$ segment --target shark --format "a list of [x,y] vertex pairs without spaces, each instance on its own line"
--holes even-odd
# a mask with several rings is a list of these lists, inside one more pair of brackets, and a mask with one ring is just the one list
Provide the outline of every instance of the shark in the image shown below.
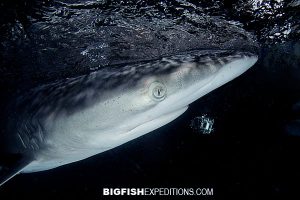
[[[193,102],[244,73],[258,61],[257,44],[250,35],[240,28],[219,19],[214,21],[214,29],[197,30],[198,34],[191,34],[184,30],[188,29],[187,24],[180,26],[171,24],[172,28],[162,28],[159,33],[157,29],[167,23],[162,20],[154,23],[144,24],[134,18],[129,22],[122,18],[122,24],[112,26],[102,25],[96,34],[88,34],[81,29],[80,34],[76,29],[70,38],[70,28],[65,32],[53,36],[53,30],[60,31],[56,26],[67,27],[79,21],[73,20],[64,25],[66,19],[56,22],[41,22],[37,25],[33,23],[28,31],[34,41],[30,47],[26,46],[28,54],[37,56],[42,63],[33,62],[37,65],[45,65],[44,60],[53,52],[53,48],[46,48],[54,44],[58,46],[62,45],[62,53],[46,64],[51,65],[74,66],[72,61],[80,57],[85,60],[80,63],[91,66],[100,61],[105,64],[85,74],[63,78],[46,83],[40,84],[18,95],[9,102],[10,114],[7,118],[7,132],[1,135],[1,156],[5,162],[0,161],[0,185],[2,185],[19,173],[29,173],[47,170],[82,160],[117,147],[157,129],[169,123],[184,113]],[[83,11],[84,18],[77,13],[78,20],[90,19],[95,13]],[[78,5],[58,4],[67,9],[74,9],[78,12]],[[81,46],[73,37],[80,39],[81,34],[85,35],[85,43]],[[24,63],[33,66],[31,59],[24,59]],[[63,58],[69,55],[74,56],[67,63]],[[201,19],[197,23],[207,23],[208,19]],[[223,31],[224,23],[227,31],[223,34],[218,34]],[[40,23],[49,23],[45,27]],[[153,37],[158,34],[164,37]],[[100,40],[89,40],[89,37]],[[98,41],[106,39],[105,43]],[[143,28],[136,26],[142,24]],[[61,35],[66,36],[59,39]],[[17,49],[26,48],[23,46]]]

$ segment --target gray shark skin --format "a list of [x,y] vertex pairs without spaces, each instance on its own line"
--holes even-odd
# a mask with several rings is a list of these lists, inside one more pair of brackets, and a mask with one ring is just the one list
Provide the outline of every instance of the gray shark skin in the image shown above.
[[[1,134],[1,150],[3,155],[14,155],[12,162],[0,168],[0,177],[1,185],[20,172],[26,173],[47,170],[84,159],[116,147],[152,131],[172,121],[185,112],[190,104],[206,94],[237,77],[254,65],[258,58],[256,53],[258,46],[253,36],[240,27],[221,19],[199,16],[194,16],[193,21],[187,20],[178,22],[174,19],[148,19],[144,16],[128,18],[119,10],[118,12],[102,5],[101,9],[91,9],[88,4],[75,1],[57,2],[53,0],[53,5],[44,12],[44,16],[47,20],[33,21],[27,27],[26,32],[16,40],[8,40],[1,43],[1,52],[8,58],[1,62],[5,66],[13,62],[17,55],[22,64],[19,69],[37,71],[22,79],[15,78],[22,84],[25,80],[36,79],[35,73],[47,74],[48,79],[42,76],[36,86],[15,95],[9,102],[10,113],[7,117],[6,133]],[[115,23],[105,23],[101,20],[109,15]],[[62,10],[70,12],[72,16],[66,17],[57,13]]]

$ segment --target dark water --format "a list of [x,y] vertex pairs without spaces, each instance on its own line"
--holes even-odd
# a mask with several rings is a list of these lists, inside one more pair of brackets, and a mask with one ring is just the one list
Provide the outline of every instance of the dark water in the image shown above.
[[[291,199],[290,195],[297,195],[300,184],[300,166],[299,162],[300,146],[300,130],[299,125],[291,125],[300,118],[299,106],[300,96],[300,71],[299,8],[296,1],[292,2],[278,1],[266,1],[256,9],[241,1],[229,2],[217,1],[213,3],[199,3],[190,1],[198,8],[198,12],[210,15],[219,15],[243,23],[246,29],[255,32],[262,46],[259,62],[247,72],[233,81],[214,91],[190,105],[188,111],[171,123],[153,132],[119,147],[80,162],[48,171],[17,176],[0,188],[0,199],[18,199],[22,198],[39,199],[106,199],[102,194],[102,188],[107,187],[213,187],[215,196],[198,199],[227,199],[237,197],[244,199],[255,199],[268,198]],[[191,119],[204,114],[214,119],[214,131],[208,135],[197,133],[190,128]],[[148,8],[173,13],[177,3],[170,4],[163,0],[161,5]],[[38,14],[30,10],[30,3],[27,7],[19,7],[23,10],[21,17],[27,15],[27,12]],[[2,83],[1,88],[8,92],[12,86]],[[123,2],[122,8],[132,5]],[[4,20],[15,20],[14,15]],[[188,3],[185,9],[191,9]],[[2,6],[8,6],[6,2]],[[3,99],[9,98],[5,95]]]

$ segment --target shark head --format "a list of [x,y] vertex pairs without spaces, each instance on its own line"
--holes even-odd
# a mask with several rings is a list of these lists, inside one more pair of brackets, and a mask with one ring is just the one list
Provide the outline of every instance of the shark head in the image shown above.
[[[96,146],[104,141],[113,141],[106,148],[111,148],[116,145],[133,139],[158,128],[173,120],[182,114],[188,107],[193,102],[210,92],[240,75],[254,65],[258,58],[255,54],[249,52],[217,50],[208,51],[195,51],[179,55],[161,58],[161,59],[140,64],[127,66],[123,70],[116,73],[112,72],[110,77],[103,83],[102,87],[111,87],[110,79],[119,84],[111,89],[107,90],[109,94],[102,100],[96,101],[93,106],[87,109],[96,114],[91,116],[91,120],[87,120],[86,128],[99,133],[99,139],[93,138],[92,143]],[[103,117],[99,113],[105,113]]]
[[[134,113],[139,122],[129,128],[132,130],[139,129],[143,127],[147,127],[151,130],[163,125],[169,120],[175,119],[187,109],[188,105],[210,92],[240,75],[250,68],[257,60],[257,55],[246,52],[220,51],[200,51],[198,52],[192,52],[184,55],[180,55],[162,59],[150,66],[157,69],[150,73],[145,75],[135,82],[132,90],[123,97],[127,103],[120,109],[120,113],[123,111],[130,115]],[[129,126],[130,122],[125,120],[123,126]],[[119,92],[118,98],[122,97]]]

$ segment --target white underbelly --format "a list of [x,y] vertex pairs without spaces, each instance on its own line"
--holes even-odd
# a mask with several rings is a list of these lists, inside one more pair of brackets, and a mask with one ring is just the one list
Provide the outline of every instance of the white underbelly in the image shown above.
[[116,129],[111,132],[105,129],[105,133],[92,133],[93,138],[90,133],[77,132],[75,129],[73,132],[76,137],[66,137],[66,134],[53,133],[54,137],[48,139],[47,144],[48,142],[49,147],[43,150],[37,155],[37,159],[24,168],[23,173],[27,173],[47,170],[71,163],[79,161],[108,150],[114,148],[127,142],[137,138],[158,128],[170,122],[175,119],[187,110],[187,106],[180,109],[152,120],[145,123],[142,123],[135,127],[130,129],[123,129],[123,131],[120,129]]

